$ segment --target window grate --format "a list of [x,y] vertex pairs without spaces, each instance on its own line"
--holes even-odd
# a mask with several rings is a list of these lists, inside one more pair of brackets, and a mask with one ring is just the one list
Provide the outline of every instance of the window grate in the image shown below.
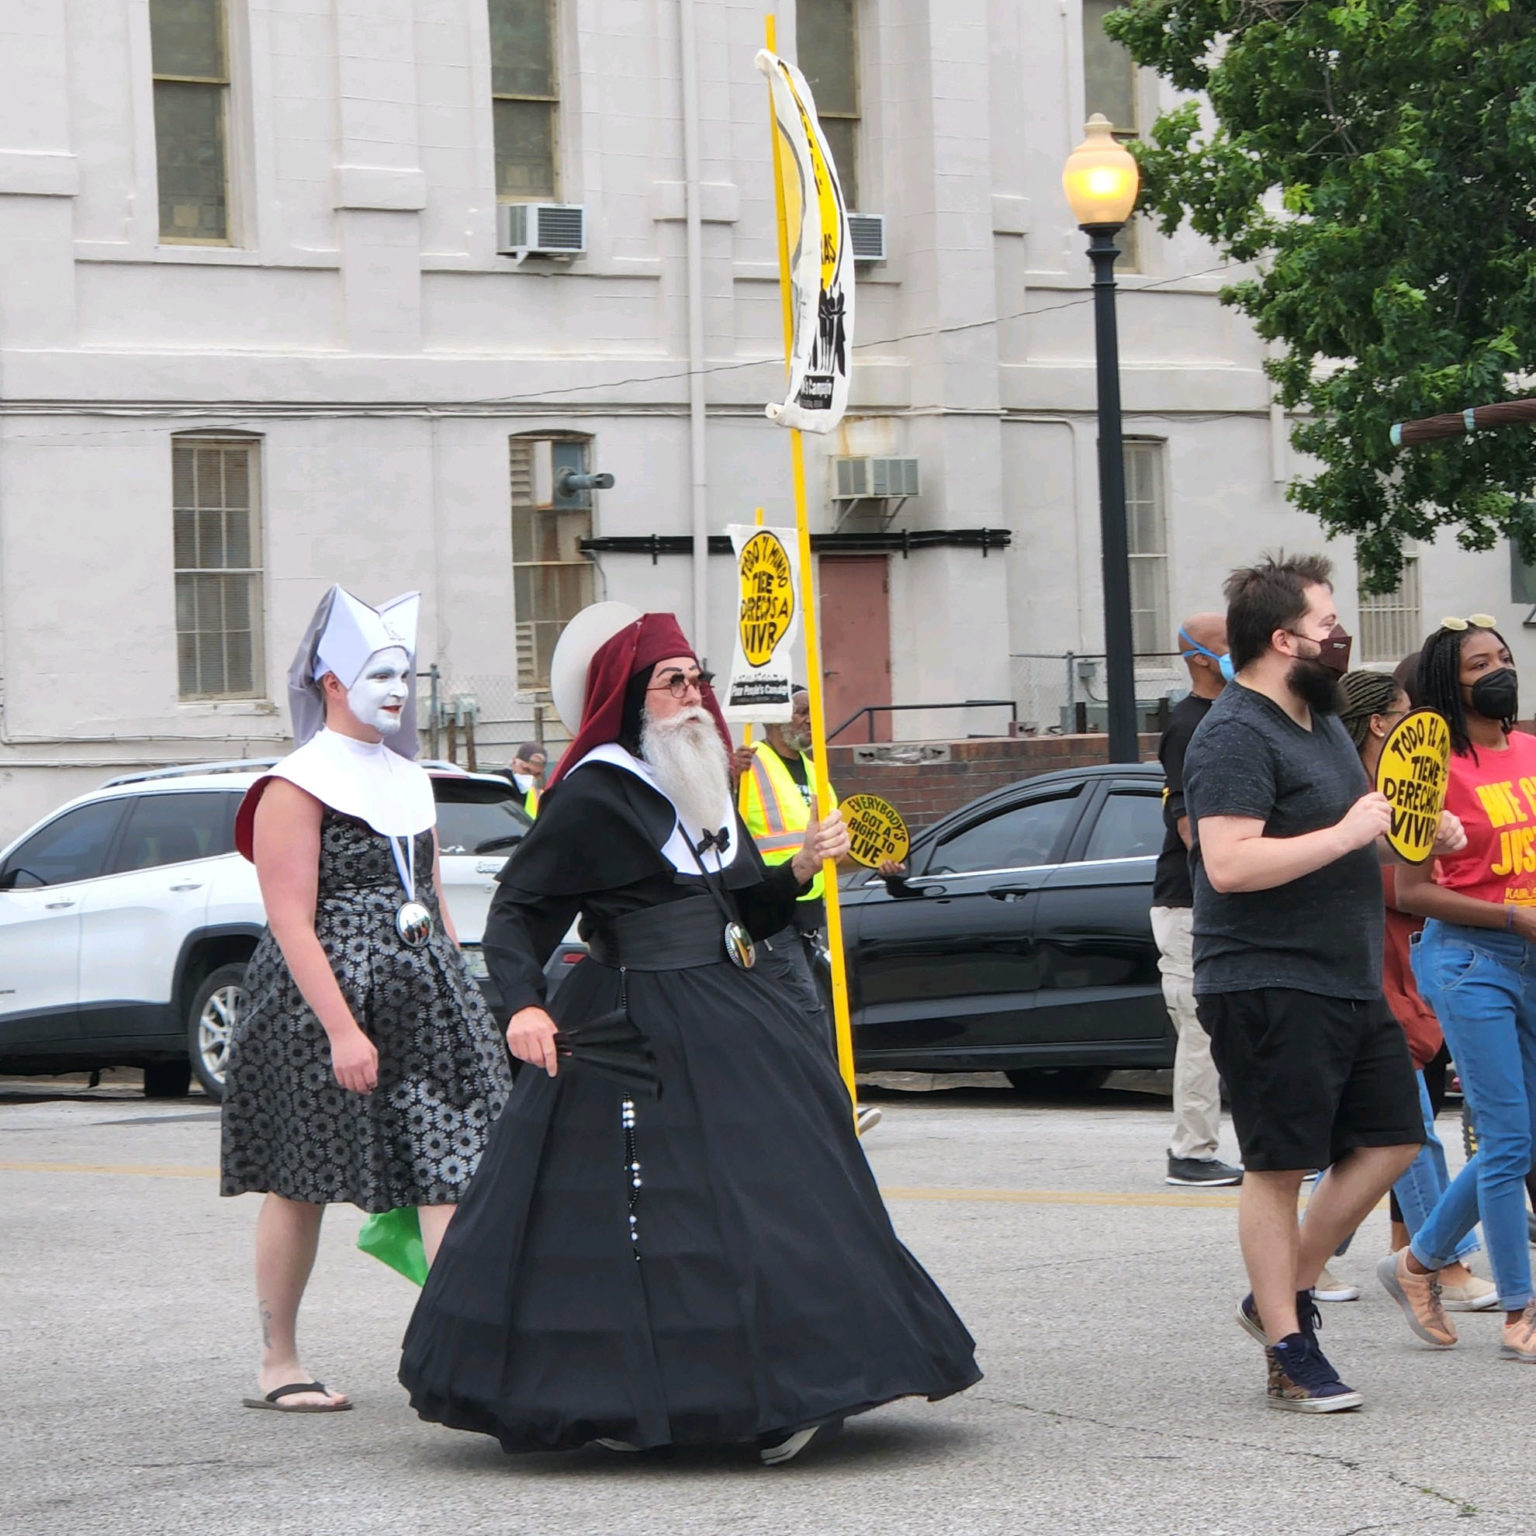
[[228,131],[229,71],[224,0],[151,0],[150,17],[160,241],[164,243],[229,244]]
[[798,64],[813,92],[819,124],[829,147],[847,208],[860,207],[858,155],[861,119],[856,0],[800,0],[796,7],[796,52]]
[[563,467],[586,468],[589,440],[514,437],[510,441],[509,485],[511,502],[515,632],[519,688],[547,689],[550,659],[560,634],[576,613],[594,601],[594,569],[591,559],[581,552],[581,541],[592,538],[593,520],[590,503],[557,506],[554,485],[556,457]]
[[488,0],[491,44],[491,85],[497,200],[505,202],[556,200],[559,189],[558,165],[559,87],[556,54],[556,0]]
[[262,575],[257,498],[257,446],[254,442],[182,437],[172,439],[173,547],[179,697],[184,701],[261,697],[264,692],[262,672]]
[[1404,560],[1398,588],[1384,594],[1361,594],[1359,600],[1361,661],[1368,663],[1397,663],[1420,647],[1422,639],[1420,576],[1418,556],[1410,556]]
[[1130,575],[1133,649],[1138,656],[1164,653],[1170,641],[1171,629],[1162,442],[1125,442],[1124,447],[1127,533]]

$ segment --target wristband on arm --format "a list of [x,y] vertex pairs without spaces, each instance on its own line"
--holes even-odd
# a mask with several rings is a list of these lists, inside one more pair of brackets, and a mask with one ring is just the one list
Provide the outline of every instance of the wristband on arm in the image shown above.
[[1515,908],[1511,905],[1507,905],[1505,908],[1506,917],[1504,926],[1506,931],[1514,931],[1514,924]]

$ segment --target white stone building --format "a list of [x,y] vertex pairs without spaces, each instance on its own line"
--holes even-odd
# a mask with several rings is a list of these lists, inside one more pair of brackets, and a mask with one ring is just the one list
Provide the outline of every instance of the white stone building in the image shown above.
[[[421,660],[515,739],[533,726],[544,658],[562,617],[595,594],[677,609],[717,666],[729,659],[730,565],[690,552],[761,503],[772,523],[791,519],[788,440],[761,412],[782,382],[781,323],[759,8],[726,0],[9,0],[0,29],[0,838],[114,770],[280,749],[289,651],[319,592],[338,578],[374,600],[417,585],[425,594]],[[854,406],[836,441],[809,444],[812,525],[842,535],[822,556],[833,714],[869,703],[1012,698],[1039,728],[1060,727],[1066,687],[1062,654],[1100,648],[1092,319],[1083,246],[1060,193],[1059,168],[1091,108],[1132,129],[1155,114],[1159,88],[1103,42],[1099,0],[782,0],[779,43],[812,77],[855,207],[884,218],[885,259],[861,265]],[[1138,230],[1120,311],[1140,648],[1166,651],[1181,612],[1214,605],[1225,569],[1267,546],[1316,547],[1318,532],[1282,499],[1292,464],[1248,328],[1213,297],[1225,274],[1207,247]],[[1400,603],[1369,618],[1365,659],[1387,659],[1441,613],[1489,609],[1519,633],[1507,552],[1419,560]],[[512,257],[497,208],[537,202],[583,210],[580,255]],[[921,490],[903,502],[835,503],[829,457],[916,458]],[[899,735],[998,730],[1006,710],[897,716]],[[615,488],[552,507],[561,467],[613,473]],[[1352,565],[1341,549],[1341,610],[1358,627]]]

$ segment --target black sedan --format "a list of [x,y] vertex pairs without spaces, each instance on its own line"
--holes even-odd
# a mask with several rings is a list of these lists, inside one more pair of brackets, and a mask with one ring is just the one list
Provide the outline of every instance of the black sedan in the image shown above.
[[1176,1036],[1163,1002],[1149,912],[1155,859],[1163,840],[1160,767],[1128,764],[1056,772],[1021,782],[975,801],[917,836],[904,880],[887,880],[861,872],[844,879],[842,892],[856,1061],[860,1070],[1005,1071],[1020,1090],[1076,1090],[1098,1085],[1113,1068],[1165,1068],[1173,1063]]

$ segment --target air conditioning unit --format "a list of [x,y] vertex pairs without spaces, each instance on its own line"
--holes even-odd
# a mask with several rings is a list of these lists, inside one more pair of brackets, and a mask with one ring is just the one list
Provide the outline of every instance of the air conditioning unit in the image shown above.
[[835,474],[834,498],[840,500],[862,498],[905,498],[920,494],[919,459],[906,457],[837,457],[832,460]]
[[497,205],[497,253],[515,257],[520,262],[529,255],[571,257],[585,253],[584,206],[546,203],[503,203]]
[[848,219],[854,259],[856,263],[878,262],[886,260],[885,232],[883,215],[850,213]]

